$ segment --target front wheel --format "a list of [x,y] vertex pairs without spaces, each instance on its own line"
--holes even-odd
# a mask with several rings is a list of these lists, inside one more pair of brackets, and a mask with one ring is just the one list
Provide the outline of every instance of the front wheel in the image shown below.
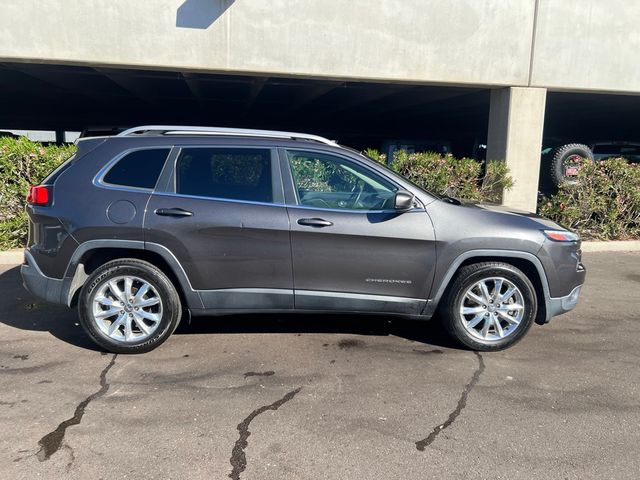
[[510,264],[499,262],[484,262],[463,267],[456,276],[445,299],[443,321],[446,329],[454,339],[473,350],[484,351],[502,350],[516,343],[527,333],[535,318],[537,311],[537,300],[535,290],[531,282],[523,272]]
[[148,262],[135,259],[122,259],[109,262],[97,269],[89,278],[81,290],[79,302],[80,323],[88,335],[98,344],[112,353],[144,353],[157,347],[171,335],[178,325],[182,312],[180,298],[175,288],[167,276],[159,269]]

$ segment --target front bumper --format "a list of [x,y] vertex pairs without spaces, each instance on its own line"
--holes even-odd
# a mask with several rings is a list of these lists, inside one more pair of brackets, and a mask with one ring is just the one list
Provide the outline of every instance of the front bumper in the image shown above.
[[575,308],[578,302],[581,291],[582,285],[578,285],[566,296],[554,298],[550,297],[546,299],[546,316],[545,323],[548,323],[552,317],[566,313]]

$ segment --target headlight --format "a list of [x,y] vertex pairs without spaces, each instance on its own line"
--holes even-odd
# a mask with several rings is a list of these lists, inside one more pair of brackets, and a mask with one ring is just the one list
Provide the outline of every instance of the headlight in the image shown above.
[[544,235],[551,240],[561,242],[571,242],[578,241],[580,238],[578,234],[569,231],[563,230],[543,230]]

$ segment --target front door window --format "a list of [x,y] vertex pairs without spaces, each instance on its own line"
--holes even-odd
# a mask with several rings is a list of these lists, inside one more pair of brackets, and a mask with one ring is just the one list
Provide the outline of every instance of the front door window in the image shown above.
[[295,186],[299,204],[308,207],[351,210],[378,210],[393,209],[395,194],[397,187],[382,177],[365,168],[340,157],[322,153],[288,150],[287,155]]

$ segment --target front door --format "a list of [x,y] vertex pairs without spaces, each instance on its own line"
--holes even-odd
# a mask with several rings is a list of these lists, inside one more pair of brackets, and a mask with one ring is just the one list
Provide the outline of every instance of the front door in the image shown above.
[[435,263],[434,233],[429,217],[421,206],[400,214],[394,208],[395,193],[400,188],[381,174],[350,158],[306,149],[281,151],[283,178],[290,186],[287,190],[287,206],[290,222],[296,308],[318,310],[380,311],[388,312],[418,314],[423,310],[431,285]]
[[193,289],[200,295],[205,309],[230,310],[263,309],[267,308],[286,309],[293,307],[293,290],[288,217],[284,203],[280,173],[275,151],[265,148],[183,146],[176,159],[172,177],[167,192],[154,192],[148,204],[144,227],[145,241],[167,247],[182,266]]

